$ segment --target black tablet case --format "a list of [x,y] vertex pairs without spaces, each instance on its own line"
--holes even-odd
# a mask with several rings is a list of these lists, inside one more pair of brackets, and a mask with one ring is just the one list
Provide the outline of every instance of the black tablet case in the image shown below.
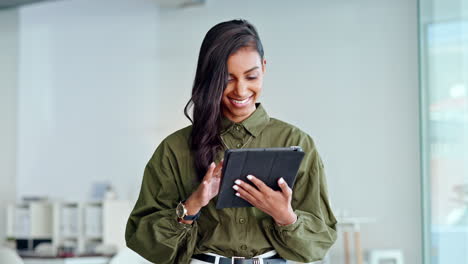
[[277,180],[282,177],[292,189],[294,185],[296,175],[304,155],[304,153],[300,147],[287,147],[285,148],[267,148],[245,149],[229,149],[225,151],[224,164],[222,171],[222,179],[216,205],[216,209],[228,208],[251,207],[253,206],[243,199],[235,195],[236,191],[232,188],[235,180],[240,179],[245,182],[255,185],[246,178],[247,175],[253,175],[261,180],[274,190],[280,190]]

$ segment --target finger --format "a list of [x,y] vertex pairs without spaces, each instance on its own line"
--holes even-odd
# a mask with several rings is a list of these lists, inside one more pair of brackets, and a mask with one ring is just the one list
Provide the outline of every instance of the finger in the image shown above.
[[290,197],[292,194],[292,190],[284,180],[282,177],[278,180],[278,184],[282,191],[282,193],[288,197]]
[[216,167],[213,174],[215,176],[213,177],[220,178],[221,178],[222,169],[224,160],[221,160]]
[[215,164],[213,161],[209,166],[205,175],[203,179],[203,183],[205,184],[209,181],[210,181],[213,175],[213,173],[215,168]]
[[271,190],[264,182],[252,175],[248,175],[247,178],[248,179],[255,184],[255,185],[261,192],[265,192]]
[[236,196],[237,196],[247,201],[253,205],[255,206],[257,199],[249,193],[243,189],[238,186],[239,185],[234,185],[233,188],[237,191]]
[[260,199],[262,197],[262,193],[254,187],[251,185],[238,179],[235,182],[239,187],[247,192],[251,195],[255,197],[256,199]]

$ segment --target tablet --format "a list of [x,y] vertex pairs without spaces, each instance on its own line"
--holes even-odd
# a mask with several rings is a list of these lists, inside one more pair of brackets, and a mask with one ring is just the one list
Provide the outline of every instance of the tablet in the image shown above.
[[255,185],[246,178],[247,175],[252,175],[260,179],[267,185],[274,190],[281,190],[277,182],[279,178],[283,177],[284,179],[291,188],[294,186],[296,175],[304,155],[304,153],[300,147],[294,146],[282,148],[265,148],[243,149],[229,149],[225,151],[224,162],[222,173],[222,178],[216,206],[217,209],[247,207],[253,207],[250,203],[243,199],[235,195],[236,191],[232,188],[235,184],[235,180],[239,179],[254,186]]

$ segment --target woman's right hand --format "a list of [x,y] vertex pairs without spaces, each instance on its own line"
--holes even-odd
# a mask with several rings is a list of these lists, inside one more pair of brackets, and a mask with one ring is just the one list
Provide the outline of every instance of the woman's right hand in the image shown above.
[[[210,200],[214,198],[218,194],[222,175],[221,176],[223,161],[221,161],[217,166],[213,161],[210,165],[201,183],[196,190],[186,201],[184,204],[187,210],[187,215],[195,215],[200,209],[208,204]],[[181,220],[182,222],[186,223],[190,223],[193,221]]]

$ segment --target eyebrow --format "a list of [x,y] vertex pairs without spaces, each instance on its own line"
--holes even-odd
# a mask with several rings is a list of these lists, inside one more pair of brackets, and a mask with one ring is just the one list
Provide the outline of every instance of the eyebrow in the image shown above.
[[[244,72],[244,74],[248,73],[254,70],[259,68],[259,66],[256,66]],[[232,75],[232,73],[229,73],[229,75]]]
[[259,68],[260,67],[256,66],[244,72],[244,74],[248,73],[249,72]]

